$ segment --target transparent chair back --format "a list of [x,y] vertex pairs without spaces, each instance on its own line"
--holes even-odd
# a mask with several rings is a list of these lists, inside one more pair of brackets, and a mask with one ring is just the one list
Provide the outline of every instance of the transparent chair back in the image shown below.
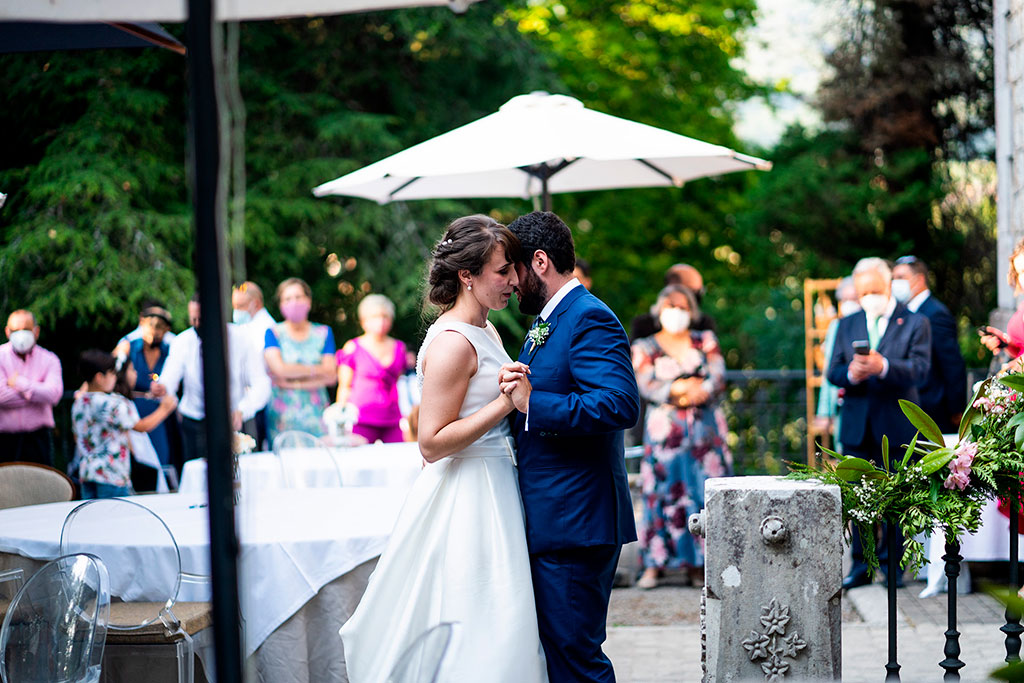
[[342,486],[342,475],[334,453],[320,438],[305,432],[292,430],[280,433],[273,438],[272,449],[280,463],[283,480],[287,488],[308,488]]
[[429,629],[414,640],[401,655],[388,676],[387,683],[435,683],[438,679],[440,671],[446,655],[451,647],[456,624],[452,622],[444,622]]
[[110,605],[109,579],[105,566],[99,558],[88,554],[65,555],[46,564],[25,583],[12,602],[0,627],[0,679],[5,683],[99,683]]
[[[137,630],[160,621],[163,625],[167,636],[177,639],[178,649],[179,682],[193,681],[193,645],[191,636],[183,629],[173,610],[182,582],[208,585],[209,577],[182,571],[180,549],[170,529],[159,515],[140,504],[124,499],[114,498],[91,500],[79,505],[66,517],[61,534],[61,553],[90,552],[105,560],[110,572],[110,583],[114,601],[138,603],[143,609],[114,610],[108,629],[122,631]],[[131,547],[136,559],[131,562],[119,562],[115,557],[106,562],[105,555],[116,547]],[[136,576],[147,571],[145,595]],[[171,572],[154,571],[158,567],[165,566],[171,557]]]

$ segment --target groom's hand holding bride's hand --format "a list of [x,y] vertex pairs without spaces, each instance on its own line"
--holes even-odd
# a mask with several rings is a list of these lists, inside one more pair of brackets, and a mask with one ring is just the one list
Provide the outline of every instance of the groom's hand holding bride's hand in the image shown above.
[[527,412],[532,387],[528,378],[530,370],[528,365],[519,362],[505,363],[500,367],[498,378],[501,392],[509,397],[516,409],[523,413]]

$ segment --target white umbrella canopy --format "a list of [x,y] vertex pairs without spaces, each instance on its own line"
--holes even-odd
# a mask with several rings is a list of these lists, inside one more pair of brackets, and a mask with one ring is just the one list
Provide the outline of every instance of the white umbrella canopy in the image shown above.
[[527,198],[558,193],[606,189],[676,186],[693,179],[752,169],[771,170],[770,162],[658,128],[587,109],[579,100],[566,96],[538,92],[515,97],[494,113],[314,188],[315,196],[342,195],[361,197],[383,203],[399,200],[438,198],[499,197]]
[[[182,0],[0,0],[0,20],[67,22],[95,22],[100,21],[135,22],[185,22],[188,18],[188,1]],[[237,21],[304,16],[316,16],[437,5],[447,5],[456,11],[462,11],[476,0],[286,0],[221,0],[215,3],[215,20],[220,21]]]

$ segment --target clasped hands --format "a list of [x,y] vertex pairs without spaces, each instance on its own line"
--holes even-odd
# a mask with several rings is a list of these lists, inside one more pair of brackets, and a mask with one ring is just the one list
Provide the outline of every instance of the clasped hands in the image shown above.
[[530,395],[532,391],[532,386],[529,380],[530,369],[528,365],[518,362],[502,364],[498,374],[499,387],[503,395],[507,397],[518,411],[526,413],[528,409]]
[[876,351],[872,350],[869,354],[855,354],[850,363],[848,371],[850,379],[854,382],[859,383],[873,376],[881,374],[885,366],[883,356]]
[[702,405],[708,401],[711,396],[704,386],[704,380],[699,377],[676,378],[670,386],[670,390],[669,399],[671,403],[679,407],[689,407]]

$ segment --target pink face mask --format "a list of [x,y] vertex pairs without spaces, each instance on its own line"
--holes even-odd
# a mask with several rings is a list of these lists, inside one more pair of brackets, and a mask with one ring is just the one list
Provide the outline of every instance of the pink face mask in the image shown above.
[[286,320],[294,323],[301,322],[307,319],[311,306],[309,301],[297,300],[284,303],[280,306],[281,313]]

